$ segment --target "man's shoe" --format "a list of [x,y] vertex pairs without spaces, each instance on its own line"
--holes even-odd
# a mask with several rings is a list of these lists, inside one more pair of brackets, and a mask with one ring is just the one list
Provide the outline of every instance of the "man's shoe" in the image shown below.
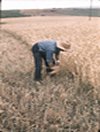
[[39,86],[43,84],[43,82],[41,81],[35,81],[35,84]]

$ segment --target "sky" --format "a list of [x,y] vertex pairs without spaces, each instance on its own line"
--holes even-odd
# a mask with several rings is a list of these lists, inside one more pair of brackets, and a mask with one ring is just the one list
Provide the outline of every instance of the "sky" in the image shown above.
[[[6,10],[19,9],[39,9],[54,8],[75,8],[79,7],[80,8],[89,8],[90,6],[90,2],[91,0],[2,0],[1,7],[2,10]],[[92,7],[94,8],[97,7],[95,8],[100,8],[100,0],[92,0]]]

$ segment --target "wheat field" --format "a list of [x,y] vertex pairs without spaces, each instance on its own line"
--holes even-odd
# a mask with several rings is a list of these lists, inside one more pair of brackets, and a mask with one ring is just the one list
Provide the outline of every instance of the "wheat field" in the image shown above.
[[[100,128],[100,18],[93,18],[90,20],[86,17],[66,17],[63,16],[59,17],[36,17],[14,18],[1,19],[0,38],[0,128],[2,132],[67,132],[98,132]],[[36,86],[33,79],[34,66],[34,62],[31,50],[32,45],[36,42],[45,39],[54,39],[58,41],[65,40],[71,44],[71,48],[65,53],[61,53],[60,62],[61,60],[61,69],[58,75],[53,78],[49,78],[43,75],[43,86]],[[45,74],[45,71],[42,73]]]

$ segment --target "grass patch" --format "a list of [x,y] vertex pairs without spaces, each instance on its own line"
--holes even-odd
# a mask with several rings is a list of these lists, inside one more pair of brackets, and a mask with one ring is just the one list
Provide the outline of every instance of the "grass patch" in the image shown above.
[[[51,131],[71,131],[80,131],[82,132],[87,131],[89,132],[93,130],[97,130],[99,122],[99,114],[98,107],[99,109],[98,99],[93,92],[93,87],[88,83],[82,83],[77,87],[75,86],[76,82],[72,81],[71,82],[69,77],[66,80],[67,74],[62,72],[55,78],[44,79],[43,83],[41,86],[35,85],[35,83],[32,78],[31,74],[33,73],[29,72],[25,74],[26,73],[20,73],[16,72],[6,76],[6,77],[2,76],[2,86],[1,90],[3,91],[1,95],[1,102],[4,103],[4,110],[2,105],[2,112],[0,116],[1,119],[0,122],[2,130],[19,132],[20,131],[24,132],[25,131],[41,131],[41,130],[46,132]],[[13,76],[13,80],[11,81],[12,76]]]
[[1,14],[1,18],[6,18],[17,17],[21,17],[30,16],[28,15],[23,14],[19,11],[21,10],[13,10],[9,11],[11,10],[5,10],[7,11],[2,11]]

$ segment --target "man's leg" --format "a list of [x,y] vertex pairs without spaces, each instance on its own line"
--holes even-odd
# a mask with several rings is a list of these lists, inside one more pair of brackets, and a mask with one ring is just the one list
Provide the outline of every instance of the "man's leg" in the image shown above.
[[39,81],[41,80],[41,71],[42,63],[42,59],[40,54],[38,50],[38,45],[34,45],[32,49],[32,50],[34,57],[35,67],[34,80]]
[[35,57],[34,55],[35,59],[35,67],[34,80],[38,80],[37,81],[41,80],[41,70],[42,60],[39,53],[35,53]]

